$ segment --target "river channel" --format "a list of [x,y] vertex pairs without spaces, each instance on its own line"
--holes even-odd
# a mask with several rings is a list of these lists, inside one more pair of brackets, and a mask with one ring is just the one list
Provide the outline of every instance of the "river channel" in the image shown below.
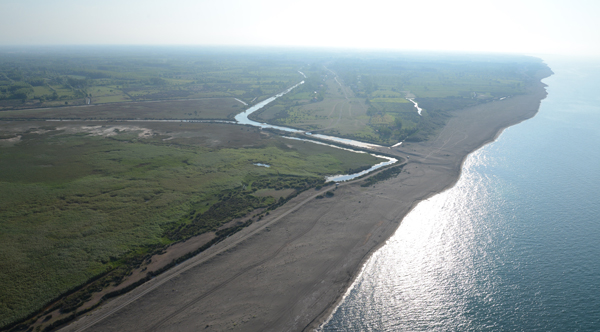
[[[249,125],[265,129],[274,129],[286,132],[307,135],[306,139],[302,138],[284,137],[288,139],[296,139],[329,146],[340,149],[357,153],[366,153],[366,152],[354,150],[337,146],[333,144],[328,144],[309,139],[312,137],[324,140],[362,148],[370,149],[377,148],[382,146],[374,144],[362,142],[354,140],[319,134],[313,134],[309,132],[297,129],[257,122],[247,118],[253,113],[264,107],[278,98],[288,93],[305,82],[302,80],[301,82],[282,92],[276,95],[266,99],[249,108],[243,112],[236,115],[235,118],[238,124]],[[357,173],[336,175],[326,177],[327,182],[333,181],[338,182],[351,180],[376,170],[380,168],[397,162],[397,159],[371,153],[373,156],[388,160],[375,165],[368,169]]]

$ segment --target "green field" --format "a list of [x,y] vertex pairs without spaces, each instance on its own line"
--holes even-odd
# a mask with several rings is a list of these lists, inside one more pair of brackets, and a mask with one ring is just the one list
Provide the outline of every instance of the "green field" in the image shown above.
[[[374,164],[379,160],[367,154],[357,154],[310,143],[263,135],[257,129],[230,125],[208,124],[170,124],[134,125],[69,123],[54,127],[44,123],[25,122],[20,124],[2,123],[0,129],[0,223],[0,270],[12,272],[0,274],[0,316],[4,325],[27,314],[97,274],[119,267],[125,257],[145,254],[160,246],[205,232],[215,231],[224,222],[257,208],[275,203],[280,196],[275,189],[300,188],[322,181],[324,176]],[[230,207],[229,213],[208,221],[198,221],[210,208],[227,199],[227,195],[240,198],[240,204]],[[270,168],[255,166],[255,162],[269,164]]]
[[53,108],[48,108],[4,111],[0,112],[0,120],[13,120],[58,119],[82,119],[105,120],[142,119],[227,119],[232,120],[235,114],[242,112],[246,106],[232,98],[210,98],[191,100],[184,100],[149,102],[138,102],[69,106]]
[[297,71],[305,60],[295,57],[280,60],[272,54],[253,51],[239,53],[208,48],[198,48],[187,52],[175,53],[165,50],[149,57],[143,50],[124,53],[117,50],[99,56],[93,52],[83,50],[66,57],[59,50],[42,54],[34,52],[16,55],[10,52],[0,52],[0,109],[18,109],[65,105],[85,105],[89,96],[92,104],[99,104],[132,101],[146,101],[225,97],[236,97],[248,102],[255,99],[261,100],[281,91],[298,82],[302,77]]
[[407,99],[398,97],[399,98],[374,98],[369,100],[371,104],[372,103],[409,103],[409,101]]
[[[301,68],[308,78],[304,87],[295,90],[255,115],[258,120],[386,145],[392,145],[401,141],[423,141],[434,135],[452,115],[452,111],[514,95],[525,93],[537,71],[545,67],[539,60],[527,57],[483,55],[430,55],[426,56],[362,54],[340,57]],[[417,115],[417,110],[407,98],[414,98],[423,110],[422,116]]]
[[[378,135],[374,128],[369,125],[370,118],[367,113],[368,109],[364,99],[355,97],[351,90],[347,87],[339,85],[331,74],[325,71],[305,71],[309,78],[305,84],[294,90],[288,95],[273,102],[253,116],[258,120],[280,125],[293,127],[330,135],[349,137],[364,141],[377,141]],[[312,96],[310,100],[307,96]]]
[[[283,138],[251,127],[214,123],[146,122],[135,120],[229,120],[248,107],[238,101],[253,105],[302,81],[306,82],[251,116],[257,120],[319,133],[390,145],[403,141],[423,141],[439,131],[456,110],[526,92],[536,72],[547,67],[534,58],[512,56],[368,53],[210,48],[156,48],[150,54],[143,48],[104,48],[101,53],[84,47],[66,53],[59,48],[17,53],[0,51],[0,270],[0,329],[40,310],[36,316],[15,329],[46,329],[100,301],[93,295],[127,283],[128,274],[169,245],[202,234],[218,241],[261,217],[300,191],[322,184],[325,175],[346,173],[380,162],[376,157]],[[414,98],[423,109],[422,117],[406,98]],[[230,220],[246,216],[240,227]],[[142,277],[151,278],[154,269]]]
[[53,90],[46,86],[37,86],[33,87],[34,92],[34,96],[40,96],[53,94],[52,93]]

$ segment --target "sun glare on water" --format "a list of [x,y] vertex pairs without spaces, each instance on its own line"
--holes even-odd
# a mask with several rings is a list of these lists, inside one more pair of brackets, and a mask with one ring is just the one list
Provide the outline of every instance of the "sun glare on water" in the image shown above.
[[[489,260],[497,260],[492,254],[486,253],[485,244],[494,241],[485,234],[485,226],[478,225],[481,215],[490,213],[487,189],[483,182],[487,180],[470,169],[485,163],[485,156],[478,152],[469,157],[465,164],[461,178],[453,188],[419,203],[405,218],[394,236],[388,240],[387,244],[370,258],[354,286],[347,294],[348,307],[340,306],[336,314],[352,319],[354,323],[346,323],[359,330],[382,330],[387,331],[425,329],[444,330],[448,328],[472,328],[468,312],[473,301],[493,301],[494,274],[479,273]],[[326,324],[322,330],[329,330]],[[480,292],[490,288],[490,292]]]

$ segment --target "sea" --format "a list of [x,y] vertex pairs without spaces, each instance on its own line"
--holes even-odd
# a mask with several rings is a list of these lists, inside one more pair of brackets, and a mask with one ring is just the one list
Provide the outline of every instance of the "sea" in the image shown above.
[[600,331],[600,61],[544,56],[544,60],[556,74],[544,79],[548,94],[535,117],[506,129],[496,140],[468,156],[463,166],[461,177],[454,187],[418,204],[404,219],[395,234],[368,260],[344,299],[320,330],[325,331]]

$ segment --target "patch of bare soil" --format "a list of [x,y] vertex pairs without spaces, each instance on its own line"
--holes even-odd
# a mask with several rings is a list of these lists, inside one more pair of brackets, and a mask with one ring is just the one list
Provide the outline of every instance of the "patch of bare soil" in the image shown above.
[[7,146],[12,146],[20,141],[22,137],[21,135],[18,135],[10,138],[6,138],[0,139],[0,146],[4,146],[9,147]]
[[134,131],[139,132],[137,137],[144,138],[151,137],[155,133],[150,129],[134,125],[66,125],[64,126],[57,127],[57,130],[61,130],[65,132],[70,134],[79,133],[86,133],[93,136],[99,136],[108,137],[117,135],[122,132],[130,131]]

